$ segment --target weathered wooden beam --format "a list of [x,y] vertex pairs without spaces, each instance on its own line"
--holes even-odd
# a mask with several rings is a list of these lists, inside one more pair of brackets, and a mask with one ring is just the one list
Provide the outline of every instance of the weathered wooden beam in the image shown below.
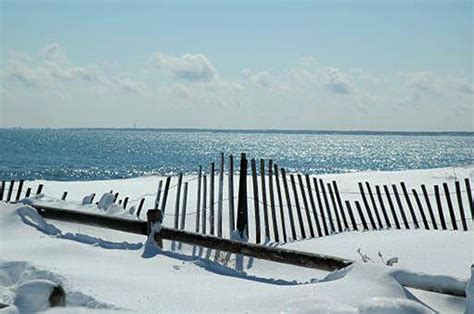
[[239,182],[238,207],[237,228],[240,234],[241,239],[248,238],[248,216],[247,193],[247,163],[246,154],[242,152],[241,157],[240,165]]

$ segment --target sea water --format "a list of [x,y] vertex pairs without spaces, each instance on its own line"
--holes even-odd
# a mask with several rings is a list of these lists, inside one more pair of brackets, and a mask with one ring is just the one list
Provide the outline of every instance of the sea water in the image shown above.
[[0,129],[0,179],[90,180],[124,178],[158,174],[195,173],[201,164],[206,171],[212,161],[219,167],[220,152],[236,156],[236,167],[241,152],[245,152],[248,158],[258,158],[271,159],[280,166],[289,170],[312,174],[325,173],[339,173],[372,170],[402,170],[473,165],[474,133],[419,133],[363,132],[285,131],[186,130],[140,129]]

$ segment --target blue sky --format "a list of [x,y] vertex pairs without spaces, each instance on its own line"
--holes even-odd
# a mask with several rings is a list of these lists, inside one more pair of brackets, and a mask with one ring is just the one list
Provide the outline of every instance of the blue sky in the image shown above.
[[1,78],[0,127],[129,127],[135,123],[143,127],[266,128],[396,130],[473,130],[473,1],[316,1],[312,2],[228,1],[181,1],[175,2],[133,1],[1,1]]

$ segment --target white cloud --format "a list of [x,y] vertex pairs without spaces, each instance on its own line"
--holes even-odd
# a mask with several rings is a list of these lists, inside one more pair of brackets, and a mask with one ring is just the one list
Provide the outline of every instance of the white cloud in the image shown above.
[[325,74],[324,83],[332,92],[339,94],[349,94],[353,92],[353,88],[350,76],[336,68],[332,67],[324,68],[324,76]]
[[405,78],[405,84],[409,87],[420,92],[437,95],[441,94],[440,93],[439,87],[432,74],[425,72],[413,72],[411,73],[405,73],[401,76]]
[[156,51],[155,55],[155,59],[159,67],[171,73],[175,78],[180,79],[194,81],[210,81],[217,78],[217,72],[207,58],[207,57],[202,54],[186,54],[180,57],[168,56]]
[[450,80],[450,84],[454,90],[464,94],[474,94],[474,88],[471,82],[469,82],[466,80],[458,78],[451,78]]
[[269,87],[272,83],[272,79],[269,73],[265,71],[259,72],[254,72],[249,69],[244,69],[240,72],[244,77],[245,78],[252,83],[259,85],[263,87]]

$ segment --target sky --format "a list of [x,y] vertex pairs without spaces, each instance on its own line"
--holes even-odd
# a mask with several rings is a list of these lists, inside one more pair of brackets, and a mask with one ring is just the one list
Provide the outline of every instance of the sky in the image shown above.
[[0,127],[116,127],[175,128],[356,130],[437,131],[474,131],[473,80],[473,1],[156,1],[14,1],[0,0]]

